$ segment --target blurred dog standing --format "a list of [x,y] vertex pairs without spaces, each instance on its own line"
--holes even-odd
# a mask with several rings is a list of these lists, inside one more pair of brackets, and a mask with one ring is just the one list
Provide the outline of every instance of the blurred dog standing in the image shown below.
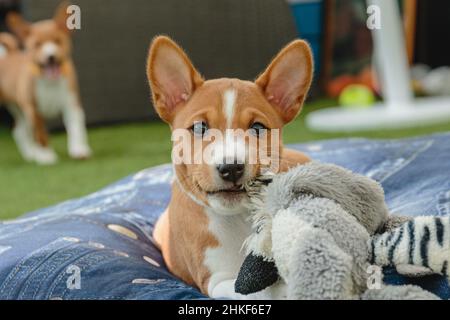
[[62,4],[58,8],[53,18],[31,24],[24,20],[18,13],[10,13],[7,17],[7,24],[10,29],[18,38],[23,45],[23,50],[19,49],[17,41],[10,34],[2,33],[0,39],[0,103],[5,104],[11,113],[15,121],[13,136],[20,152],[24,159],[28,161],[33,161],[39,164],[54,164],[58,158],[56,153],[49,145],[49,140],[44,121],[62,115],[64,124],[68,135],[68,153],[72,158],[81,159],[88,158],[91,154],[91,150],[88,144],[84,112],[81,106],[76,72],[71,56],[71,37],[66,25],[67,16],[66,9],[68,4]]

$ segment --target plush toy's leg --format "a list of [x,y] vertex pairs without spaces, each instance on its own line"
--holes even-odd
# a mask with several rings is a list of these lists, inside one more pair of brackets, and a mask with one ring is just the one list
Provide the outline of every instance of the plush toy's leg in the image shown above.
[[[342,251],[336,244],[333,238],[329,233],[302,220],[297,213],[286,210],[278,212],[273,221],[273,230],[278,230],[272,234],[274,258],[279,268],[280,275],[288,285],[287,292],[288,299],[352,299],[354,292],[352,274],[353,261],[351,256]],[[285,234],[298,235],[293,239]]]
[[246,295],[260,291],[276,283],[279,279],[278,269],[277,268],[274,261],[268,261],[262,256],[250,253],[243,262],[235,283],[235,292]]
[[373,237],[369,246],[371,249],[371,257],[372,263],[382,266],[390,265],[395,266],[407,264],[427,268],[431,270],[435,273],[443,275],[449,278],[448,268],[448,264],[450,260],[450,217],[436,217],[428,216],[426,217],[417,217],[398,228],[380,235]]
[[370,289],[365,292],[361,297],[362,300],[440,300],[438,297],[430,292],[426,291],[421,288],[417,286],[409,285],[405,285],[401,286],[383,286],[379,289]]

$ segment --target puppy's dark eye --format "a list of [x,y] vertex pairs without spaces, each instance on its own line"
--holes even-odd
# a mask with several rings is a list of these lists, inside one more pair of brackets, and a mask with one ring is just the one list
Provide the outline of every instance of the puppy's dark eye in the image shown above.
[[267,128],[262,123],[256,122],[252,124],[249,129],[251,134],[252,134],[258,137],[266,132]]
[[193,126],[191,127],[191,131],[193,132],[195,136],[199,137],[203,137],[206,133],[208,129],[208,125],[203,121],[197,121],[199,122],[195,122]]

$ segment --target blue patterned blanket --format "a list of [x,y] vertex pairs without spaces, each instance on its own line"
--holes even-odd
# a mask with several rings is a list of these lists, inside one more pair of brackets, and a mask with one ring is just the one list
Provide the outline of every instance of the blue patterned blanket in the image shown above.
[[[206,299],[198,290],[185,284],[170,274],[165,267],[160,253],[154,245],[151,236],[154,223],[169,201],[172,172],[170,164],[144,170],[124,179],[94,194],[34,212],[12,221],[0,222],[0,299]],[[335,140],[290,146],[302,150],[318,160],[335,163],[371,177],[381,182],[385,190],[387,202],[392,214],[421,215],[450,215],[450,133],[446,133],[411,139],[378,141],[362,139]],[[418,278],[407,278],[388,268],[385,272],[385,281],[392,284],[416,283],[446,299],[450,298],[450,288],[441,276],[429,276]]]

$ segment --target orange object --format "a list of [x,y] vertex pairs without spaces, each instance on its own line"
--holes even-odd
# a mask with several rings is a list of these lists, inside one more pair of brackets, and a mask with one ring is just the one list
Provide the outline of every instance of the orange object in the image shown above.
[[363,85],[368,87],[375,93],[379,93],[379,87],[374,74],[373,69],[369,67],[364,69],[357,75],[348,75],[348,74],[337,77],[330,81],[327,87],[327,94],[333,98],[337,98],[347,86],[355,84]]

